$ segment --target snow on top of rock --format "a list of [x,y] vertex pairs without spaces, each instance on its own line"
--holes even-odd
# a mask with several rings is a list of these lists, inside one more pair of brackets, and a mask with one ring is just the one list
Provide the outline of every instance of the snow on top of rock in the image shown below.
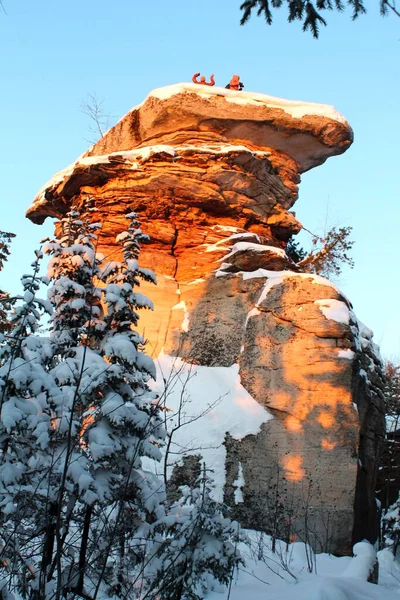
[[329,118],[347,125],[347,121],[333,106],[309,102],[290,100],[254,92],[229,90],[225,88],[205,86],[191,83],[180,83],[152,90],[148,97],[153,97],[162,100],[166,100],[177,94],[186,93],[195,93],[201,97],[207,99],[217,96],[223,96],[228,102],[245,105],[263,105],[277,109],[281,109],[295,118],[301,118],[306,115],[315,115]]
[[191,144],[183,144],[175,147],[177,152],[192,151],[214,154],[225,154],[231,152],[249,152],[255,156],[266,157],[271,155],[271,151],[253,150],[244,145],[239,145],[224,143],[218,143],[214,144],[208,143],[210,144],[201,144],[197,145]]
[[[238,241],[229,246],[229,253],[218,260],[223,261],[239,252],[245,252],[249,250],[256,252],[269,252],[286,258],[287,256],[284,250],[275,246],[268,245],[264,245],[260,243],[242,241]],[[206,253],[220,251],[218,252],[226,251],[228,248],[225,246],[239,238],[253,238],[260,239],[256,234],[247,232],[235,233],[228,237],[220,240],[212,244],[200,244],[205,248],[204,252]],[[229,264],[224,262],[219,268],[220,269]],[[220,276],[219,271],[216,271],[216,277]]]
[[256,238],[259,244],[260,243],[261,243],[258,235],[250,232],[244,232],[240,233],[237,233],[230,236],[230,240],[234,240],[238,238]]
[[367,327],[364,323],[358,319],[357,320],[358,328],[359,332],[359,336],[361,344],[362,347],[365,348],[369,346],[372,342],[373,336],[374,335],[371,329]]
[[[351,329],[355,339],[357,351],[365,351],[369,350],[379,363],[383,364],[383,360],[380,351],[379,346],[374,342],[373,338],[374,334],[372,330],[359,320],[352,311],[352,325]],[[374,370],[375,366],[370,370]],[[367,373],[365,375],[368,380]]]
[[166,153],[175,156],[175,149],[167,145],[154,145],[143,148],[126,151],[119,151],[105,155],[84,157],[82,154],[77,160],[58,172],[44,184],[37,194],[35,199],[28,212],[34,208],[46,203],[45,195],[46,191],[58,185],[73,174],[74,169],[79,165],[88,167],[99,164],[111,163],[113,158],[120,157],[128,161],[133,161],[139,158],[146,160],[156,153]]
[[184,312],[184,317],[181,326],[182,331],[187,332],[188,332],[190,322],[188,309],[187,308],[185,301],[182,301],[177,304],[173,306],[171,310],[183,310]]
[[331,320],[348,325],[350,321],[350,311],[347,305],[342,301],[334,299],[323,299],[319,300],[315,300],[313,304],[316,304],[327,319]]
[[[138,160],[144,162],[156,154],[167,154],[175,159],[187,152],[209,153],[214,155],[236,152],[246,152],[262,158],[269,156],[271,153],[267,151],[256,151],[245,146],[226,143],[204,144],[195,145],[191,144],[174,146],[163,144],[157,144],[130,150],[118,151],[102,155],[86,156],[82,155],[75,161],[63,169],[54,174],[40,189],[27,213],[47,203],[45,196],[47,190],[54,188],[70,177],[78,166],[87,167],[104,164],[110,164],[120,159],[132,164],[132,168],[139,168]],[[237,231],[236,227],[229,230]]]
[[237,477],[233,483],[233,487],[235,488],[234,494],[234,498],[235,504],[243,503],[244,502],[243,491],[242,491],[245,484],[243,469],[242,463],[240,462],[239,461],[238,473]]
[[348,566],[342,574],[342,577],[360,579],[367,581],[373,569],[377,559],[376,553],[372,545],[367,540],[354,545],[353,550],[354,556]]
[[224,260],[230,257],[239,252],[242,252],[250,250],[257,252],[270,252],[286,258],[286,254],[284,250],[276,247],[248,242],[242,242],[236,242],[232,247],[229,253],[220,260]]
[[[234,232],[234,233],[238,232],[238,227],[223,225],[218,224],[210,227],[211,230],[217,229],[221,231],[223,231]],[[232,235],[231,238],[233,237]]]
[[53,187],[57,185],[72,174],[74,168],[78,161],[75,162],[66,167],[66,168],[59,171],[42,186],[38,192],[33,202],[28,210],[28,212],[33,209],[37,208],[43,204],[46,204],[45,194],[48,189]]
[[[260,305],[272,288],[282,283],[286,278],[296,278],[311,279],[313,284],[323,285],[334,289],[339,293],[341,293],[337,286],[327,279],[317,275],[308,273],[297,273],[289,270],[281,271],[272,271],[260,268],[255,271],[247,272],[242,271],[234,275],[241,275],[244,280],[255,278],[265,278],[267,279],[256,305]],[[217,272],[216,276],[228,275],[228,273],[221,272]]]
[[353,360],[354,359],[355,353],[350,349],[340,349],[338,352],[338,353],[339,358],[344,358],[349,360]]

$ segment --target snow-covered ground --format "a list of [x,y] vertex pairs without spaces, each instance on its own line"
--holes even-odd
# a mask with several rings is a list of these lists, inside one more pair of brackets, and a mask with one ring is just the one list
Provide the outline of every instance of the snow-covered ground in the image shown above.
[[[314,554],[310,548],[299,541],[288,545],[278,540],[273,553],[271,537],[254,531],[246,531],[247,543],[240,543],[240,551],[247,564],[235,574],[230,591],[223,587],[209,592],[205,600],[319,600],[400,600],[400,564],[388,549],[376,553],[367,541],[354,546],[354,557],[336,557],[326,554]],[[273,417],[251,397],[241,384],[237,364],[230,367],[203,367],[188,364],[181,360],[161,353],[157,361],[157,382],[153,386],[162,396],[166,405],[171,411],[167,421],[169,432],[176,426],[179,418],[182,424],[173,434],[172,455],[168,460],[169,472],[184,454],[201,454],[211,473],[215,488],[213,496],[221,502],[225,478],[225,448],[223,444],[226,430],[238,440],[250,433],[257,433],[263,423]],[[377,557],[379,562],[379,585],[369,583],[367,579]],[[237,503],[242,502],[243,471],[239,470],[235,499]]]
[[[378,553],[380,577],[378,586],[367,582],[368,573],[375,559],[376,553],[368,542],[357,544],[354,549],[356,556],[339,558],[326,554],[315,555],[305,544],[297,542],[289,545],[288,550],[283,542],[277,541],[275,554],[271,549],[271,537],[249,530],[247,534],[250,541],[250,547],[242,543],[240,550],[246,561],[246,566],[241,569],[234,580],[228,600],[305,600],[398,600],[400,596],[400,564],[395,560],[389,550],[384,550]],[[207,600],[221,600],[228,597],[229,590],[219,589],[207,594]]]

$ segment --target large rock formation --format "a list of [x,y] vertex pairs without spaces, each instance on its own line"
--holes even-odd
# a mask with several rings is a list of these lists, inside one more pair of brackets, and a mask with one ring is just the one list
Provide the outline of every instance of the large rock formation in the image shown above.
[[39,224],[48,216],[60,217],[72,203],[84,206],[87,199],[93,199],[103,226],[99,250],[111,257],[116,254],[115,237],[124,228],[124,214],[134,208],[151,240],[142,251],[142,266],[152,267],[158,278],[158,288],[146,290],[156,304],[154,313],[142,315],[141,325],[149,341],[148,351],[157,357],[160,353],[182,357],[187,364],[225,368],[238,364],[242,388],[274,417],[264,419],[253,434],[237,435],[226,425],[224,497],[243,525],[289,537],[305,538],[317,548],[339,553],[350,552],[353,541],[366,537],[373,541],[376,523],[374,489],[379,451],[384,429],[380,392],[379,362],[369,333],[358,324],[348,300],[326,279],[300,273],[284,252],[287,240],[302,228],[291,209],[297,197],[300,174],[345,151],[352,142],[352,132],[346,121],[331,107],[277,99],[272,97],[189,84],[182,84],[153,91],[143,103],[131,111],[82,157],[47,183],[28,210],[28,217]]

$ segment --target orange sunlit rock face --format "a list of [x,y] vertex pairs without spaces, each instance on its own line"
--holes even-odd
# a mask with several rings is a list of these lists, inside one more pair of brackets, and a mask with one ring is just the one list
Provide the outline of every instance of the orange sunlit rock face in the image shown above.
[[302,433],[303,431],[303,427],[301,421],[297,418],[292,415],[288,415],[285,419],[284,423],[287,430],[294,433]]
[[320,423],[323,428],[326,429],[332,429],[335,424],[335,419],[332,413],[327,412],[322,410],[316,419],[318,423]]
[[298,482],[302,481],[306,474],[305,470],[302,468],[303,458],[299,456],[289,454],[282,457],[281,462],[284,470],[284,474],[286,479],[291,482]]
[[[292,209],[297,198],[300,174],[345,151],[352,141],[352,131],[344,119],[305,112],[293,114],[270,101],[245,103],[240,91],[210,95],[198,85],[195,92],[184,84],[181,90],[151,96],[131,111],[82,157],[44,186],[27,213],[30,219],[39,224],[48,216],[61,216],[74,204],[83,207],[89,197],[98,211],[92,217],[103,224],[97,250],[115,261],[122,255],[114,240],[126,227],[125,213],[135,211],[151,241],[143,245],[139,263],[157,273],[157,287],[143,282],[140,291],[153,299],[155,311],[142,311],[138,329],[148,341],[146,352],[156,358],[162,351],[195,364],[211,367],[239,365],[240,383],[252,397],[274,415],[257,434],[226,441],[226,485],[224,491],[233,513],[242,525],[270,532],[271,507],[276,506],[276,498],[283,498],[282,506],[288,511],[282,537],[305,539],[304,522],[309,503],[313,510],[315,539],[332,539],[329,551],[341,553],[351,550],[358,453],[365,451],[367,470],[363,503],[369,503],[371,520],[375,516],[374,475],[379,448],[369,437],[383,431],[384,421],[365,404],[371,401],[364,383],[354,368],[359,363],[339,355],[340,349],[357,351],[357,322],[341,323],[322,314],[320,300],[326,312],[331,302],[342,303],[344,312],[350,308],[348,302],[329,281],[304,277],[285,252],[287,241],[302,228]],[[237,505],[232,492],[240,461],[245,475],[244,502]],[[361,423],[352,402],[364,403],[365,422]],[[361,429],[368,431],[369,447],[359,447]],[[363,370],[368,371],[374,355],[370,346]],[[264,294],[275,274],[287,274]],[[323,517],[328,515],[334,531],[326,531]],[[82,425],[82,436],[91,422],[89,416]],[[247,407],[246,398],[238,397],[237,401]],[[222,377],[221,396],[227,391]]]
[[337,446],[337,442],[332,441],[327,438],[323,438],[321,441],[321,448],[328,451],[332,450]]

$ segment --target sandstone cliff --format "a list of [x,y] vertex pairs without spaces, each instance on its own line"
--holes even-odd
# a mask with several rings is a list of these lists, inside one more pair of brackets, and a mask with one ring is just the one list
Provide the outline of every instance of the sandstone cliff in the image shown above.
[[[39,224],[48,216],[58,217],[73,203],[82,204],[91,197],[103,226],[99,249],[111,258],[115,255],[114,239],[124,226],[124,213],[134,209],[151,239],[142,252],[142,266],[152,267],[158,277],[158,288],[145,290],[154,301],[156,311],[141,318],[150,354],[181,357],[186,365],[198,365],[197,387],[202,387],[203,367],[226,369],[238,364],[243,414],[254,411],[253,402],[265,410],[254,431],[250,427],[239,433],[234,422],[224,429],[223,495],[242,524],[288,537],[296,536],[312,543],[315,548],[344,553],[351,551],[352,537],[373,539],[375,518],[374,486],[384,425],[380,394],[380,366],[371,339],[357,321],[348,300],[328,280],[300,273],[284,252],[287,240],[302,228],[290,209],[296,200],[301,173],[323,163],[328,157],[343,153],[352,142],[352,132],[346,121],[331,107],[277,99],[273,97],[182,83],[152,92],[143,103],[131,111],[84,155],[45,185],[28,211],[28,217]],[[208,463],[217,463],[216,453],[208,452]],[[203,422],[212,428],[212,410]],[[206,437],[205,426],[196,425]],[[239,404],[230,388],[233,404]]]

